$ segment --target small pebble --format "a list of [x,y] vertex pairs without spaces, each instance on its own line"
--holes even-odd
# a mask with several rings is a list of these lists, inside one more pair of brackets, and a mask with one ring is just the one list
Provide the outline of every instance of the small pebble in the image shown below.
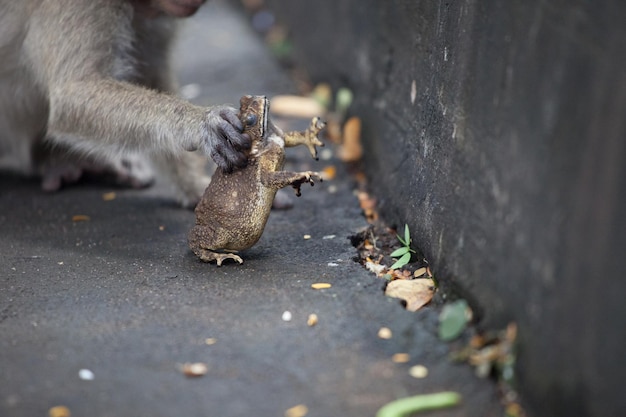
[[310,327],[315,326],[318,322],[318,316],[315,314],[310,314],[307,320],[307,325]]
[[392,332],[390,329],[386,327],[383,327],[379,329],[378,333],[378,337],[382,339],[391,339],[392,337]]
[[292,320],[292,313],[289,311],[284,311],[282,315],[282,320],[288,322]]
[[326,240],[333,239],[337,236],[335,235],[326,235],[321,239]]
[[420,379],[425,378],[428,374],[428,370],[425,366],[421,365],[414,365],[416,366],[412,366],[409,370],[409,373],[412,377]]
[[182,371],[186,376],[191,377],[197,377],[205,375],[208,371],[208,367],[206,364],[199,362],[195,363],[186,363],[182,365]]
[[208,338],[206,339],[205,340],[205,344],[208,345],[212,345],[216,343],[217,341],[217,339],[213,338]]
[[79,372],[79,378],[86,381],[90,381],[94,380],[95,377],[94,374],[91,370],[87,369],[81,369]]
[[307,234],[306,233],[303,237],[303,239],[307,240],[311,239],[311,235]]

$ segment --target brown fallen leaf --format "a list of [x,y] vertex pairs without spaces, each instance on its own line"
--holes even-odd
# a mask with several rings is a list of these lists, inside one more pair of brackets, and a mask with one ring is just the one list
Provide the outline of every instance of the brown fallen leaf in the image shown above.
[[322,171],[322,178],[325,180],[331,180],[335,178],[336,176],[337,171],[335,166],[331,165],[325,167]]
[[396,280],[389,282],[384,293],[388,296],[402,299],[406,301],[406,309],[410,311],[416,311],[431,301],[434,293],[434,286],[432,280],[428,279],[417,279],[413,280]]
[[414,272],[414,277],[419,278],[417,277],[421,277],[427,273],[427,268],[423,267],[421,268],[420,268],[415,271]]
[[280,95],[272,97],[270,110],[272,114],[289,117],[311,118],[324,115],[326,112],[325,108],[316,100],[310,97],[305,97],[290,95]]
[[102,194],[102,197],[103,201],[111,201],[115,199],[116,197],[116,193],[114,192],[110,192]]
[[361,119],[355,116],[349,118],[344,125],[343,132],[343,142],[338,154],[340,159],[345,162],[355,162],[361,159],[363,153],[363,149],[361,143]]
[[300,404],[286,410],[284,414],[285,417],[303,417],[307,415],[308,413],[308,406],[307,408],[305,404]]
[[393,355],[391,359],[394,363],[406,363],[410,361],[410,355],[407,353],[397,353]]
[[78,222],[89,221],[90,219],[90,217],[86,215],[76,215],[72,216],[72,222]]
[[71,417],[71,412],[68,407],[61,405],[57,406],[55,406],[49,409],[48,413],[49,417]]

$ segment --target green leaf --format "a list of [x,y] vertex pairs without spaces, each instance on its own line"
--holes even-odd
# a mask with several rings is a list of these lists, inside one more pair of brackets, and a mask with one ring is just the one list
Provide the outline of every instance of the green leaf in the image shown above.
[[410,250],[408,247],[404,246],[402,247],[397,249],[390,254],[391,257],[399,257],[409,252]]
[[351,90],[347,88],[343,87],[338,90],[336,96],[336,103],[335,110],[340,114],[345,114],[352,103],[353,99],[353,94]]
[[403,246],[408,246],[407,242],[399,235],[397,233],[397,239],[401,242]]
[[470,317],[470,312],[468,304],[465,300],[459,300],[445,305],[439,317],[439,338],[444,341],[450,341],[456,339],[464,330]]
[[411,241],[410,236],[409,228],[407,224],[405,224],[404,237],[406,244],[405,242],[405,246],[410,246]]
[[440,393],[426,394],[403,398],[393,401],[385,405],[377,412],[376,417],[405,417],[420,412],[430,410],[440,409],[454,406],[459,404],[461,400],[460,394],[453,392],[438,392]]
[[397,269],[402,267],[406,265],[409,261],[411,257],[411,254],[409,253],[405,253],[402,257],[395,262],[390,268],[391,269]]

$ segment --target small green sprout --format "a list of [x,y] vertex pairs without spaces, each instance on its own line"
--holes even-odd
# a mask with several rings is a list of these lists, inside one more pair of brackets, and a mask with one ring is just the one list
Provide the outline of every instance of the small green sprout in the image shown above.
[[404,234],[404,238],[399,235],[397,235],[398,240],[402,243],[402,247],[397,249],[389,255],[394,258],[398,258],[394,264],[389,268],[393,270],[400,268],[408,264],[411,258],[411,254],[416,252],[410,248],[411,240],[410,235],[409,228],[407,224],[405,224]]

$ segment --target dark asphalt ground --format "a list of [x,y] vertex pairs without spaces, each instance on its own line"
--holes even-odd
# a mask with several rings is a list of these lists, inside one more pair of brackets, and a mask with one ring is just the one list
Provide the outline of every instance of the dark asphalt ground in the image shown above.
[[[302,403],[308,407],[308,417],[373,416],[384,403],[406,395],[453,390],[463,394],[463,406],[429,415],[446,416],[502,416],[494,384],[475,377],[471,368],[448,361],[449,347],[436,339],[437,307],[429,307],[417,313],[407,313],[397,301],[383,296],[382,281],[351,260],[356,253],[347,237],[367,226],[352,191],[353,184],[340,165],[337,179],[305,189],[292,210],[272,212],[263,237],[255,247],[243,253],[244,265],[229,263],[220,268],[199,262],[187,248],[186,235],[195,220],[191,211],[178,208],[161,185],[143,191],[114,189],[103,185],[85,184],[67,188],[56,194],[44,194],[36,181],[0,176],[0,416],[46,416],[51,406],[66,405],[74,416],[190,416],[283,416],[286,409]],[[269,56],[243,16],[216,0],[188,23],[175,59],[183,84],[198,83],[201,87],[196,103],[236,103],[242,94],[274,94],[292,91],[290,81]],[[210,369],[203,378],[186,378],[178,368],[184,362],[205,362]],[[305,152],[290,160],[293,167],[321,169],[331,161],[312,162]],[[424,364],[430,371],[425,379],[412,378],[407,371],[414,364]],[[409,363],[393,364],[390,356],[400,352],[411,354]],[[378,339],[376,332],[385,325],[395,334],[391,340]],[[317,313],[320,323],[310,328],[306,323],[309,313]],[[314,282],[331,282],[331,289],[311,290]],[[79,378],[80,369],[93,371],[93,381]],[[89,215],[90,221],[72,222],[72,215]],[[103,202],[103,193],[116,191],[116,199]],[[294,317],[288,322],[281,317],[286,310]],[[212,346],[205,343],[207,337],[216,339]]]

